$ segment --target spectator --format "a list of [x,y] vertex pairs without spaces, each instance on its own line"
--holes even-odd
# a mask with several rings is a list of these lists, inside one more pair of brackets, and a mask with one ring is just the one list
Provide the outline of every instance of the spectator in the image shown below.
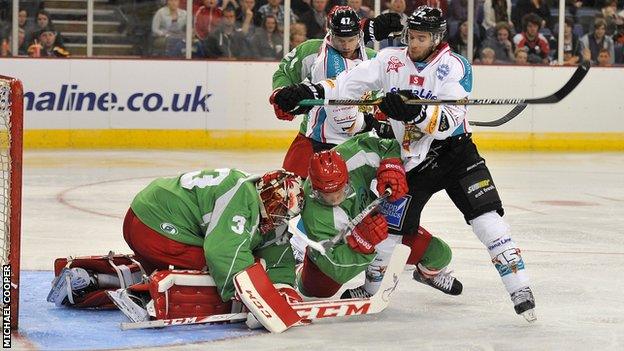
[[609,51],[611,62],[612,64],[614,61],[614,43],[611,37],[606,36],[606,21],[601,18],[597,18],[594,23],[594,31],[583,36],[580,40],[584,49],[588,50],[589,56],[592,63],[596,64],[600,50],[605,49]]
[[[37,39],[41,30],[55,27],[52,21],[48,12],[44,10],[39,10],[36,15],[36,20],[37,24],[35,27],[35,31],[30,34],[33,39]],[[64,39],[59,32],[55,32],[55,41],[54,45],[59,47],[64,48]]]
[[283,55],[283,36],[277,29],[277,20],[275,16],[269,15],[264,18],[261,28],[258,28],[255,33],[250,39],[253,50],[253,54],[254,58],[266,60],[274,60],[281,59]]
[[514,61],[516,65],[527,65],[528,63],[528,54],[526,48],[516,48],[514,55],[515,61]]
[[25,38],[24,40],[27,45],[31,43],[35,34],[38,30],[35,24],[31,22],[28,18],[28,12],[24,9],[20,9],[18,13],[18,24],[19,28],[23,30],[25,34]]
[[609,51],[609,50],[602,48],[599,52],[598,56],[597,61],[599,67],[608,67],[612,66],[613,62],[612,57]]
[[212,58],[217,58],[219,57],[231,59],[250,57],[248,50],[248,45],[241,28],[236,25],[236,19],[234,10],[227,8],[223,11],[223,17],[217,29],[213,33],[212,32],[204,43],[204,50],[203,54],[207,57]]
[[[272,14],[277,18],[278,24],[278,28],[280,32],[283,32],[284,20],[285,13],[283,4],[281,5],[282,0],[268,0],[268,3],[260,7],[258,11],[262,18]],[[291,11],[291,15],[290,19],[291,23],[295,23],[297,21],[297,17]]]
[[621,65],[624,64],[624,46],[620,46],[617,46],[615,50],[615,64]]
[[408,16],[405,12],[406,8],[406,4],[405,0],[391,0],[387,2],[386,3],[387,10],[381,12],[384,13],[396,13],[400,15],[401,17],[401,22],[405,27],[406,25]]
[[514,60],[514,45],[511,40],[511,26],[506,22],[502,21],[497,24],[494,28],[495,33],[495,37],[490,37],[483,42],[481,46],[483,48],[489,48],[495,51],[495,57],[500,61],[504,63],[512,63]]
[[519,32],[523,29],[523,18],[528,14],[534,14],[538,15],[543,22],[540,24],[540,28],[552,28],[551,13],[548,4],[546,0],[518,0],[515,6],[512,10],[512,20],[516,27],[516,31]]
[[[448,41],[449,45],[453,51],[465,57],[468,57],[467,53],[468,47],[468,23],[469,22],[465,21],[460,24],[459,29]],[[478,38],[475,33],[473,36],[473,57],[476,57],[477,50],[480,44]]]
[[29,56],[34,57],[67,57],[71,54],[62,47],[55,45],[56,39],[56,32],[52,26],[48,26],[39,31],[37,36],[38,40],[35,40],[33,44],[29,46],[27,51]]
[[304,33],[300,32],[291,32],[290,35],[290,47],[291,49],[296,47],[307,40],[307,38]]
[[308,35],[311,38],[315,38],[319,39],[324,38],[326,33],[327,15],[326,9],[328,0],[311,0],[312,5],[310,10],[302,15],[300,19],[306,26]]
[[486,47],[481,50],[480,54],[480,58],[477,62],[486,65],[491,65],[496,63],[500,63],[496,60],[496,54],[494,50],[488,47]]
[[[570,17],[566,17],[564,24],[564,42],[563,46],[564,56],[563,54],[564,61],[564,65],[576,65],[584,60],[581,59],[583,57],[582,53],[583,47],[578,37],[573,33],[574,23],[573,19]],[[558,53],[559,52],[555,51],[553,56],[554,60],[558,58]]]
[[511,20],[511,11],[512,7],[511,0],[485,0],[483,7],[484,17],[482,25],[486,31],[492,30],[498,23],[503,22],[507,23],[513,28],[513,23]]
[[251,36],[255,32],[255,28],[260,27],[262,22],[262,18],[255,10],[256,4],[256,0],[241,0],[240,6],[236,10],[236,17],[237,25],[241,27],[242,32],[246,35]]
[[362,0],[347,0],[347,5],[351,7],[358,15],[361,19],[367,18],[371,18],[374,16],[373,15],[370,8],[362,5]]
[[180,0],[167,0],[166,6],[159,9],[155,14],[152,21],[152,34],[154,38],[153,48],[156,54],[163,54],[166,56],[181,56],[183,47],[186,27],[186,11],[179,8],[179,4]]
[[[448,18],[460,23],[467,21],[468,17],[468,13],[467,9],[468,1],[466,0],[452,0],[448,12]],[[483,13],[483,6],[481,1],[475,0],[474,3],[474,14],[476,23],[482,23],[484,14]]]
[[0,56],[6,57],[9,56],[28,56],[27,48],[28,50],[28,44],[25,40],[25,30],[22,28],[18,28],[18,55],[12,55],[12,50],[11,46],[12,39],[9,34],[5,39],[0,38]]
[[606,35],[611,36],[616,33],[618,28],[621,28],[624,24],[624,18],[617,11],[617,0],[606,0],[601,9],[601,16],[605,19],[606,25]]
[[221,9],[217,7],[217,0],[203,0],[203,5],[199,7],[195,14],[194,19],[195,23],[194,28],[196,37],[200,40],[205,40],[211,32],[215,30],[221,19],[223,14]]
[[522,21],[523,23],[523,32],[519,33],[514,36],[513,41],[517,48],[527,48],[528,62],[533,63],[549,63],[549,55],[550,49],[548,40],[543,35],[539,33],[543,21],[536,13],[529,13],[523,17]]

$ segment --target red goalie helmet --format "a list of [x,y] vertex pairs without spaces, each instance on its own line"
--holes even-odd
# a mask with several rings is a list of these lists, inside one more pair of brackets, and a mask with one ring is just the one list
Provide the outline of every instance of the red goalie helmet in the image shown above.
[[298,215],[302,210],[304,201],[302,185],[302,179],[293,173],[282,170],[277,170],[266,173],[256,182],[256,188],[262,201],[261,212],[260,230],[263,235],[278,226],[287,223],[288,220]]

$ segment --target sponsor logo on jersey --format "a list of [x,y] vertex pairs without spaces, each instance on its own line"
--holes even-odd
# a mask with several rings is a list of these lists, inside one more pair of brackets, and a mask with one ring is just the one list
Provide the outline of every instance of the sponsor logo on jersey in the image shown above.
[[438,120],[440,113],[440,109],[439,105],[435,105],[434,108],[430,121],[426,129],[426,130],[428,134],[432,134],[435,130]]
[[439,65],[436,71],[437,78],[440,80],[443,80],[450,72],[450,67],[446,64],[442,64],[440,65]]
[[445,113],[443,112],[442,111],[441,116],[440,123],[438,129],[441,132],[443,132],[449,129],[449,122],[447,117]]
[[424,84],[425,77],[420,76],[416,75],[410,75],[409,81],[409,85],[412,85],[423,86]]
[[433,94],[434,93],[430,90],[426,90],[423,88],[419,89],[412,89],[411,92],[414,95],[416,95],[422,99],[426,99],[437,100],[437,96]]
[[467,194],[471,194],[471,193],[475,192],[474,197],[475,199],[492,190],[496,188],[495,187],[493,183],[492,185],[490,179],[485,179],[473,184],[473,185],[469,186],[467,190]]
[[380,213],[384,215],[387,221],[389,228],[397,230],[401,230],[405,219],[406,213],[412,198],[411,195],[406,195],[406,196],[397,200],[392,202],[388,201],[382,202],[379,207],[380,209]]
[[399,68],[405,66],[405,64],[400,61],[397,56],[391,56],[388,62],[386,73],[390,72],[391,70],[396,72],[397,74],[399,69]]
[[178,234],[178,230],[176,226],[170,223],[161,223],[160,228],[165,232],[171,235],[175,235]]

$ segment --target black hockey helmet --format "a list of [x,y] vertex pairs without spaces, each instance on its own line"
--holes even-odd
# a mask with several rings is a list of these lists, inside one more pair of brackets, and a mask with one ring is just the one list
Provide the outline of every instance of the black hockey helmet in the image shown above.
[[404,40],[407,44],[407,29],[410,29],[419,31],[432,33],[432,38],[436,46],[441,42],[445,35],[447,30],[447,21],[442,11],[438,8],[432,7],[425,5],[419,7],[408,17],[407,26],[405,31]]
[[328,15],[328,29],[332,35],[340,37],[352,37],[360,34],[360,27],[359,23],[360,19],[356,12],[350,6],[334,6],[330,11]]

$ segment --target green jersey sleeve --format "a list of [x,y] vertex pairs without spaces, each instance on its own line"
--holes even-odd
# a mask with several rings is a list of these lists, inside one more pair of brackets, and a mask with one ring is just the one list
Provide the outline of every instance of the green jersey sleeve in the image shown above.
[[303,82],[306,78],[310,78],[311,67],[322,43],[322,39],[310,39],[291,50],[281,61],[273,76],[272,85],[273,89],[296,84]]

